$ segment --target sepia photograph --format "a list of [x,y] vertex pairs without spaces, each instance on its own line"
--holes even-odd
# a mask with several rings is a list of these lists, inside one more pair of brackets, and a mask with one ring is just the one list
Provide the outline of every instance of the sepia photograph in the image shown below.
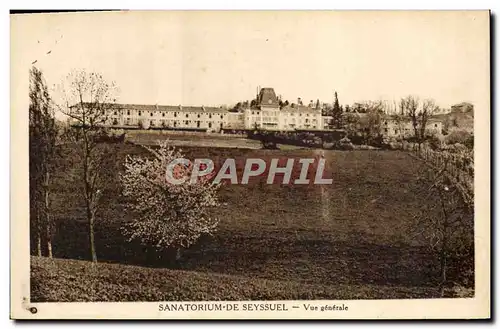
[[11,317],[24,319],[95,318],[163,319],[174,318],[355,318],[490,318],[490,11],[477,11],[111,11],[11,14],[11,181]]

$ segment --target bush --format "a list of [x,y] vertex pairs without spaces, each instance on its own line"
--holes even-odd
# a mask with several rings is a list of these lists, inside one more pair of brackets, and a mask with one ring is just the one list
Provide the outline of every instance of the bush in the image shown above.
[[427,142],[431,148],[431,149],[436,150],[438,150],[442,148],[443,144],[443,140],[442,140],[438,137],[434,135],[434,136],[429,137],[427,140]]
[[366,145],[362,144],[364,145],[359,145],[353,146],[354,149],[359,150],[376,150],[379,148],[370,145]]
[[354,146],[351,141],[348,137],[345,137],[340,140],[339,140],[338,144],[338,148],[342,150],[353,150],[354,148]]
[[452,130],[445,138],[445,143],[450,145],[458,143],[460,144],[464,144],[464,145],[469,141],[472,136],[473,140],[473,136],[470,132],[463,130]]
[[333,142],[324,142],[322,146],[323,150],[324,149],[330,150],[335,148],[336,144]]
[[465,144],[465,146],[471,150],[475,149],[474,148],[474,135],[471,134],[466,140],[464,144]]
[[460,153],[468,150],[468,149],[465,145],[458,143],[454,143],[456,144],[448,145],[444,148],[444,149],[450,152],[455,153]]
[[394,137],[384,136],[382,139],[381,148],[386,149],[393,150],[400,149],[402,148],[402,144]]

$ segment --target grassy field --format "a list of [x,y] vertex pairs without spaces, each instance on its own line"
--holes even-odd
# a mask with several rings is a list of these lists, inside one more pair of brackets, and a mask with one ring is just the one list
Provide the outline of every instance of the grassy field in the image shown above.
[[[92,268],[89,263],[65,260],[32,259],[32,282],[36,283],[32,293],[33,300],[118,300],[105,291],[107,286],[119,290],[124,300],[258,299],[415,298],[436,296],[437,258],[427,248],[428,242],[419,236],[413,236],[416,226],[416,219],[423,206],[436,201],[427,199],[427,185],[419,179],[421,163],[400,151],[325,151],[327,165],[326,176],[333,178],[333,184],[326,186],[269,185],[260,183],[224,186],[221,192],[222,206],[213,211],[221,220],[218,231],[211,237],[205,237],[196,245],[185,251],[180,262],[174,265],[167,263],[161,255],[140,245],[125,242],[119,230],[120,225],[132,217],[125,210],[119,184],[116,179],[105,193],[105,207],[96,224],[97,257],[102,262],[120,264],[101,264]],[[55,180],[53,200],[56,209],[57,227],[54,239],[54,254],[56,258],[89,259],[83,207],[77,195],[78,185],[69,179],[66,171],[62,170]],[[315,150],[295,150],[283,151],[215,148],[184,148],[187,157],[206,157],[223,159],[227,157],[314,157]],[[114,146],[120,162],[126,154],[141,154],[145,150],[135,145],[119,144]],[[61,282],[55,273],[61,273]],[[225,288],[218,292],[218,286]]]
[[67,260],[32,257],[32,299],[41,302],[60,302],[69,301],[73,302],[104,301],[188,301],[239,300],[293,300],[336,299],[341,300],[371,298],[375,299],[392,298],[429,298],[437,295],[436,289],[421,287],[387,286],[371,284],[355,285],[325,283],[321,284],[306,284],[296,281],[270,280],[251,277],[166,269],[149,268],[126,265],[99,263],[95,265],[89,262],[74,260]]
[[261,143],[258,141],[245,138],[245,136],[225,135],[214,133],[207,134],[165,131],[134,131],[132,130],[127,132],[127,140],[137,144],[148,145],[156,145],[158,140],[168,140],[173,145],[179,147],[195,146],[196,147],[215,147],[234,148],[257,149],[261,149]]

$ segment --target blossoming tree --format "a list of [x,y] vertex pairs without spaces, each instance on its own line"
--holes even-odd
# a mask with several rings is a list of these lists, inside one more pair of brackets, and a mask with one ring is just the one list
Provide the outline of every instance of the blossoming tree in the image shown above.
[[[128,207],[135,215],[135,219],[121,227],[130,241],[137,240],[147,246],[152,246],[159,250],[173,248],[177,251],[176,260],[180,258],[180,250],[191,246],[204,234],[212,234],[217,228],[219,221],[210,214],[210,209],[219,205],[217,195],[221,184],[212,184],[209,179],[200,179],[195,184],[188,180],[181,184],[171,184],[166,177],[168,166],[173,160],[183,158],[181,151],[168,145],[168,142],[161,142],[158,149],[144,147],[150,152],[150,157],[128,156],[125,161],[125,170],[121,177],[124,195],[132,200]],[[177,165],[172,172],[176,178],[191,174],[192,166]]]

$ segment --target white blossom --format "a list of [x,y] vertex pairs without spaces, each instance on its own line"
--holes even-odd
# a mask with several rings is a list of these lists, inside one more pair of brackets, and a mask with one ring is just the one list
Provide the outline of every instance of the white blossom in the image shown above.
[[[166,178],[166,167],[174,159],[183,158],[181,151],[169,146],[167,141],[163,141],[158,149],[146,147],[152,156],[148,157],[128,156],[125,161],[125,170],[121,177],[124,196],[131,199],[128,208],[135,216],[134,220],[122,227],[129,240],[140,240],[143,244],[154,246],[160,249],[168,247],[185,248],[195,243],[202,234],[210,234],[215,231],[219,223],[218,219],[211,216],[210,209],[219,205],[217,194],[221,184],[213,184],[207,180],[200,180],[195,184],[170,184]],[[178,168],[175,175],[189,175],[191,168]]]

